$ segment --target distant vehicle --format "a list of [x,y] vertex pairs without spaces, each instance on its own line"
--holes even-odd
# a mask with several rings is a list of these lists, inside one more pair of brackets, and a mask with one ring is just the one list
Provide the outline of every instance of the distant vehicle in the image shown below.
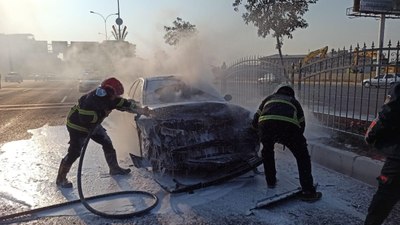
[[37,74],[35,74],[34,76],[33,74],[34,80],[35,81],[37,81],[42,80],[42,79],[41,75]]
[[79,80],[78,87],[78,91],[82,93],[90,91],[94,89],[100,85],[102,81],[102,79],[100,78],[83,78]]
[[23,78],[22,77],[19,73],[15,72],[12,72],[8,73],[5,77],[5,82],[16,82],[20,83],[23,82]]
[[37,74],[35,75],[34,76],[34,80],[37,81],[47,81],[54,80],[55,78],[55,76],[51,74]]
[[277,82],[277,80],[275,76],[273,74],[269,73],[267,74],[265,74],[261,77],[257,79],[257,82],[260,84],[269,83],[273,83]]
[[400,80],[400,74],[383,74],[381,75],[373,77],[375,78],[365,79],[361,82],[363,86],[369,88],[367,87],[375,86],[379,88],[380,87],[388,87],[392,85],[396,82],[399,82]]

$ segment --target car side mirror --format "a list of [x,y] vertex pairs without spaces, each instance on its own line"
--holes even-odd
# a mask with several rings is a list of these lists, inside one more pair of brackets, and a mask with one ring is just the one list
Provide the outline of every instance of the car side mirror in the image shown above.
[[227,101],[231,101],[232,100],[232,96],[229,94],[228,94],[224,96],[224,99]]

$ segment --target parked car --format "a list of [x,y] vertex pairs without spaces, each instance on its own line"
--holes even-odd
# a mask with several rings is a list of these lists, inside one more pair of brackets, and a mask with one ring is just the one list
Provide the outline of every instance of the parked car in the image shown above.
[[6,74],[4,80],[5,78],[5,82],[16,82],[20,83],[23,82],[23,78],[22,77],[19,73],[15,72],[8,72],[10,73]]
[[78,86],[78,91],[82,93],[84,93],[92,90],[99,86],[101,84],[102,80],[101,78],[94,77],[92,78],[83,78],[79,79]]
[[136,164],[146,164],[151,165],[153,171],[162,171],[175,174],[180,173],[191,174],[196,171],[221,172],[233,171],[240,166],[247,167],[255,160],[262,163],[258,155],[259,144],[257,135],[251,127],[251,121],[252,113],[243,107],[229,103],[230,95],[221,96],[210,84],[191,82],[178,76],[156,76],[137,79],[132,85],[129,91],[129,97],[136,101],[139,105],[148,106],[152,111],[151,117],[141,116],[132,124],[138,132],[140,153],[134,155],[133,159],[138,160]]
[[56,79],[56,76],[52,74],[35,74],[34,76],[33,74],[34,80],[35,81],[51,81]]
[[277,82],[277,80],[275,76],[271,73],[267,73],[269,74],[264,74],[264,75],[257,79],[257,82],[260,84],[269,83],[273,83]]
[[373,77],[375,78],[365,79],[361,82],[363,86],[368,88],[369,87],[373,86],[378,87],[388,87],[392,85],[393,85],[393,83],[400,81],[400,74],[382,74],[378,76]]

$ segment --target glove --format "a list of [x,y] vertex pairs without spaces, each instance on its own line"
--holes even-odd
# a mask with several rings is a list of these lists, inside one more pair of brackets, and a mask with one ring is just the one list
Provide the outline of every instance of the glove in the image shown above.
[[373,136],[369,135],[366,135],[364,139],[366,144],[373,146],[374,146],[374,145],[376,141],[376,140]]
[[[364,139],[366,143],[366,144],[371,145],[375,147],[377,139],[378,139],[378,132],[381,133],[385,130],[384,129],[382,122],[378,119],[380,118],[375,118],[371,123],[368,128],[365,135]],[[382,137],[382,135],[379,136]]]
[[129,109],[130,112],[136,113],[137,109],[137,106],[133,100],[129,102],[132,104],[130,104]]
[[148,117],[149,115],[150,117],[151,110],[146,106],[142,108],[137,108],[135,109],[138,114],[144,115]]
[[104,110],[105,116],[106,117],[108,117],[112,110]]
[[376,140],[376,138],[373,132],[371,132],[371,128],[369,128],[366,133],[364,137],[364,140],[366,144],[371,145],[373,146]]

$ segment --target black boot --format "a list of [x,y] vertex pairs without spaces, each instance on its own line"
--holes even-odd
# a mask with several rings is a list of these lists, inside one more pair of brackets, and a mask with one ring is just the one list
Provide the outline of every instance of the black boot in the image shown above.
[[308,202],[313,202],[317,201],[322,197],[322,193],[316,190],[315,186],[312,187],[312,188],[304,190],[304,189],[300,192],[298,196],[300,199],[300,200]]
[[65,160],[62,160],[59,167],[58,174],[56,179],[56,183],[58,187],[65,188],[72,188],[73,186],[73,184],[66,178],[67,174],[69,171],[71,167],[71,165],[66,165],[68,164],[63,161]]
[[105,154],[106,161],[108,165],[110,170],[109,173],[111,175],[125,175],[130,173],[131,171],[129,168],[125,169],[122,168],[118,165],[116,153],[107,153],[109,154]]
[[270,178],[266,178],[268,188],[271,188],[272,189],[276,187],[277,180],[275,177],[273,178],[268,179]]
[[318,200],[322,197],[322,193],[320,192],[318,192],[314,190],[310,191],[303,191],[299,193],[298,197],[303,201],[310,202],[314,202]]

